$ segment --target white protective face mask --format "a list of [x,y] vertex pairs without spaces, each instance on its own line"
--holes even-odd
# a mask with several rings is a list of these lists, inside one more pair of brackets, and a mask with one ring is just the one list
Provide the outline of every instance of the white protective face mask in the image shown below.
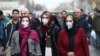
[[42,21],[44,25],[48,24],[49,19],[44,18],[43,20],[42,18]]
[[29,22],[24,21],[24,22],[21,23],[23,28],[27,28],[29,26]]
[[69,30],[70,29],[73,27],[73,22],[66,22],[66,24]]

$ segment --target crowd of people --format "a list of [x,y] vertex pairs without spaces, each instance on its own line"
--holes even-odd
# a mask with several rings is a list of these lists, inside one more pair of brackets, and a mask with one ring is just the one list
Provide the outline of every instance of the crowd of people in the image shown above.
[[[100,18],[99,20],[100,15],[100,11],[98,9],[95,17],[92,13],[89,13],[89,15],[85,14],[83,9],[78,8],[74,10],[75,11],[71,14],[68,14],[67,11],[63,11],[57,14],[52,14],[52,13],[48,11],[44,11],[41,15],[42,16],[34,17],[32,16],[27,8],[23,8],[19,11],[18,9],[13,9],[12,11],[12,15],[11,17],[7,17],[3,15],[3,11],[1,9],[0,12],[0,55],[4,52],[5,52],[4,54],[7,54],[9,56],[86,56],[90,56],[89,48],[88,45],[92,43],[93,43],[93,37],[91,35],[91,31],[94,30],[96,34],[96,37],[95,44],[92,45],[96,47],[96,48],[100,48]],[[6,51],[9,46],[9,55],[6,52],[5,51]]]

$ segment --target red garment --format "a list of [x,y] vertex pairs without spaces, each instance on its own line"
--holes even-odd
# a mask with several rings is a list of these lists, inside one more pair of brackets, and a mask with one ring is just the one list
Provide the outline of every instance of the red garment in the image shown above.
[[43,34],[47,34],[46,33],[49,28],[48,26],[42,25],[41,28],[41,32],[42,30]]
[[23,28],[21,24],[23,18],[20,19],[19,26],[19,34],[21,37],[21,56],[27,56],[27,44],[26,47],[24,47],[27,42],[26,40],[29,32],[31,31],[31,26],[30,28],[31,22],[31,20],[27,17],[25,17],[29,19],[29,26],[27,28]]
[[[81,28],[79,28],[75,33],[74,38],[75,38],[74,51],[75,56],[91,56],[89,54],[88,43],[86,37],[86,35],[83,29]],[[66,30],[62,30],[59,34],[58,43],[58,47],[60,55],[61,56],[69,56],[67,55],[69,51],[68,52],[69,48],[69,44],[68,37]]]
[[[19,25],[19,34],[21,37],[21,56],[27,56],[28,51],[27,53],[27,46],[28,45],[24,45],[27,43],[27,36],[30,37],[28,39],[30,38],[31,39],[36,40],[34,41],[40,42],[39,39],[37,32],[35,30],[31,30],[31,21],[28,17],[29,21],[29,27],[25,28],[22,27],[21,24],[22,19],[20,20]],[[29,32],[30,32],[31,32],[30,36],[27,35],[29,34]],[[26,46],[25,48],[24,46],[25,46]]]
[[45,25],[41,24],[41,31],[44,33],[42,34],[46,34],[46,33],[49,28],[51,24],[51,20],[50,19],[47,25]]
[[[23,45],[27,43],[27,41],[26,41],[28,33],[26,32],[21,31],[23,30],[19,30],[20,36],[22,37],[21,44],[21,54],[22,52],[21,56],[28,56],[26,55],[27,53],[27,45],[24,49],[23,47],[26,45]],[[35,30],[31,30],[31,33],[28,39],[33,39],[35,41],[39,42],[40,44],[40,42],[37,32]]]

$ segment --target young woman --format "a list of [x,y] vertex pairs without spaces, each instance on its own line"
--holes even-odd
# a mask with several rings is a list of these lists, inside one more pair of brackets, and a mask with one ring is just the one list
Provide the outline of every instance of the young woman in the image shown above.
[[58,47],[60,55],[61,56],[90,56],[89,53],[88,45],[86,37],[86,35],[83,29],[78,27],[78,26],[75,22],[73,16],[69,15],[68,15],[64,21],[64,28],[60,33],[59,31],[58,42]]
[[11,45],[11,55],[14,56],[41,56],[40,43],[40,42],[37,32],[35,30],[31,30],[31,19],[30,21],[29,17],[22,17],[19,23],[19,30],[14,32],[12,36]]
[[[52,16],[47,14],[47,12],[44,12],[41,16],[41,28],[39,33],[41,37],[41,48],[42,56],[58,56],[57,45],[57,37],[59,29],[59,28],[55,23],[55,19],[54,21]],[[49,14],[50,14],[50,13],[49,12]]]

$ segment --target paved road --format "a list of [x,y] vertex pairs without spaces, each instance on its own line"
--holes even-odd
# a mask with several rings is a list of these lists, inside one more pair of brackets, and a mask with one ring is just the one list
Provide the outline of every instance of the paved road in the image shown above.
[[100,49],[97,49],[92,46],[89,46],[90,54],[90,56],[100,56]]
[[[100,56],[100,49],[97,49],[92,46],[89,45],[90,56]],[[47,48],[47,56],[51,56],[50,52],[51,54],[51,51],[48,51],[51,49]]]

